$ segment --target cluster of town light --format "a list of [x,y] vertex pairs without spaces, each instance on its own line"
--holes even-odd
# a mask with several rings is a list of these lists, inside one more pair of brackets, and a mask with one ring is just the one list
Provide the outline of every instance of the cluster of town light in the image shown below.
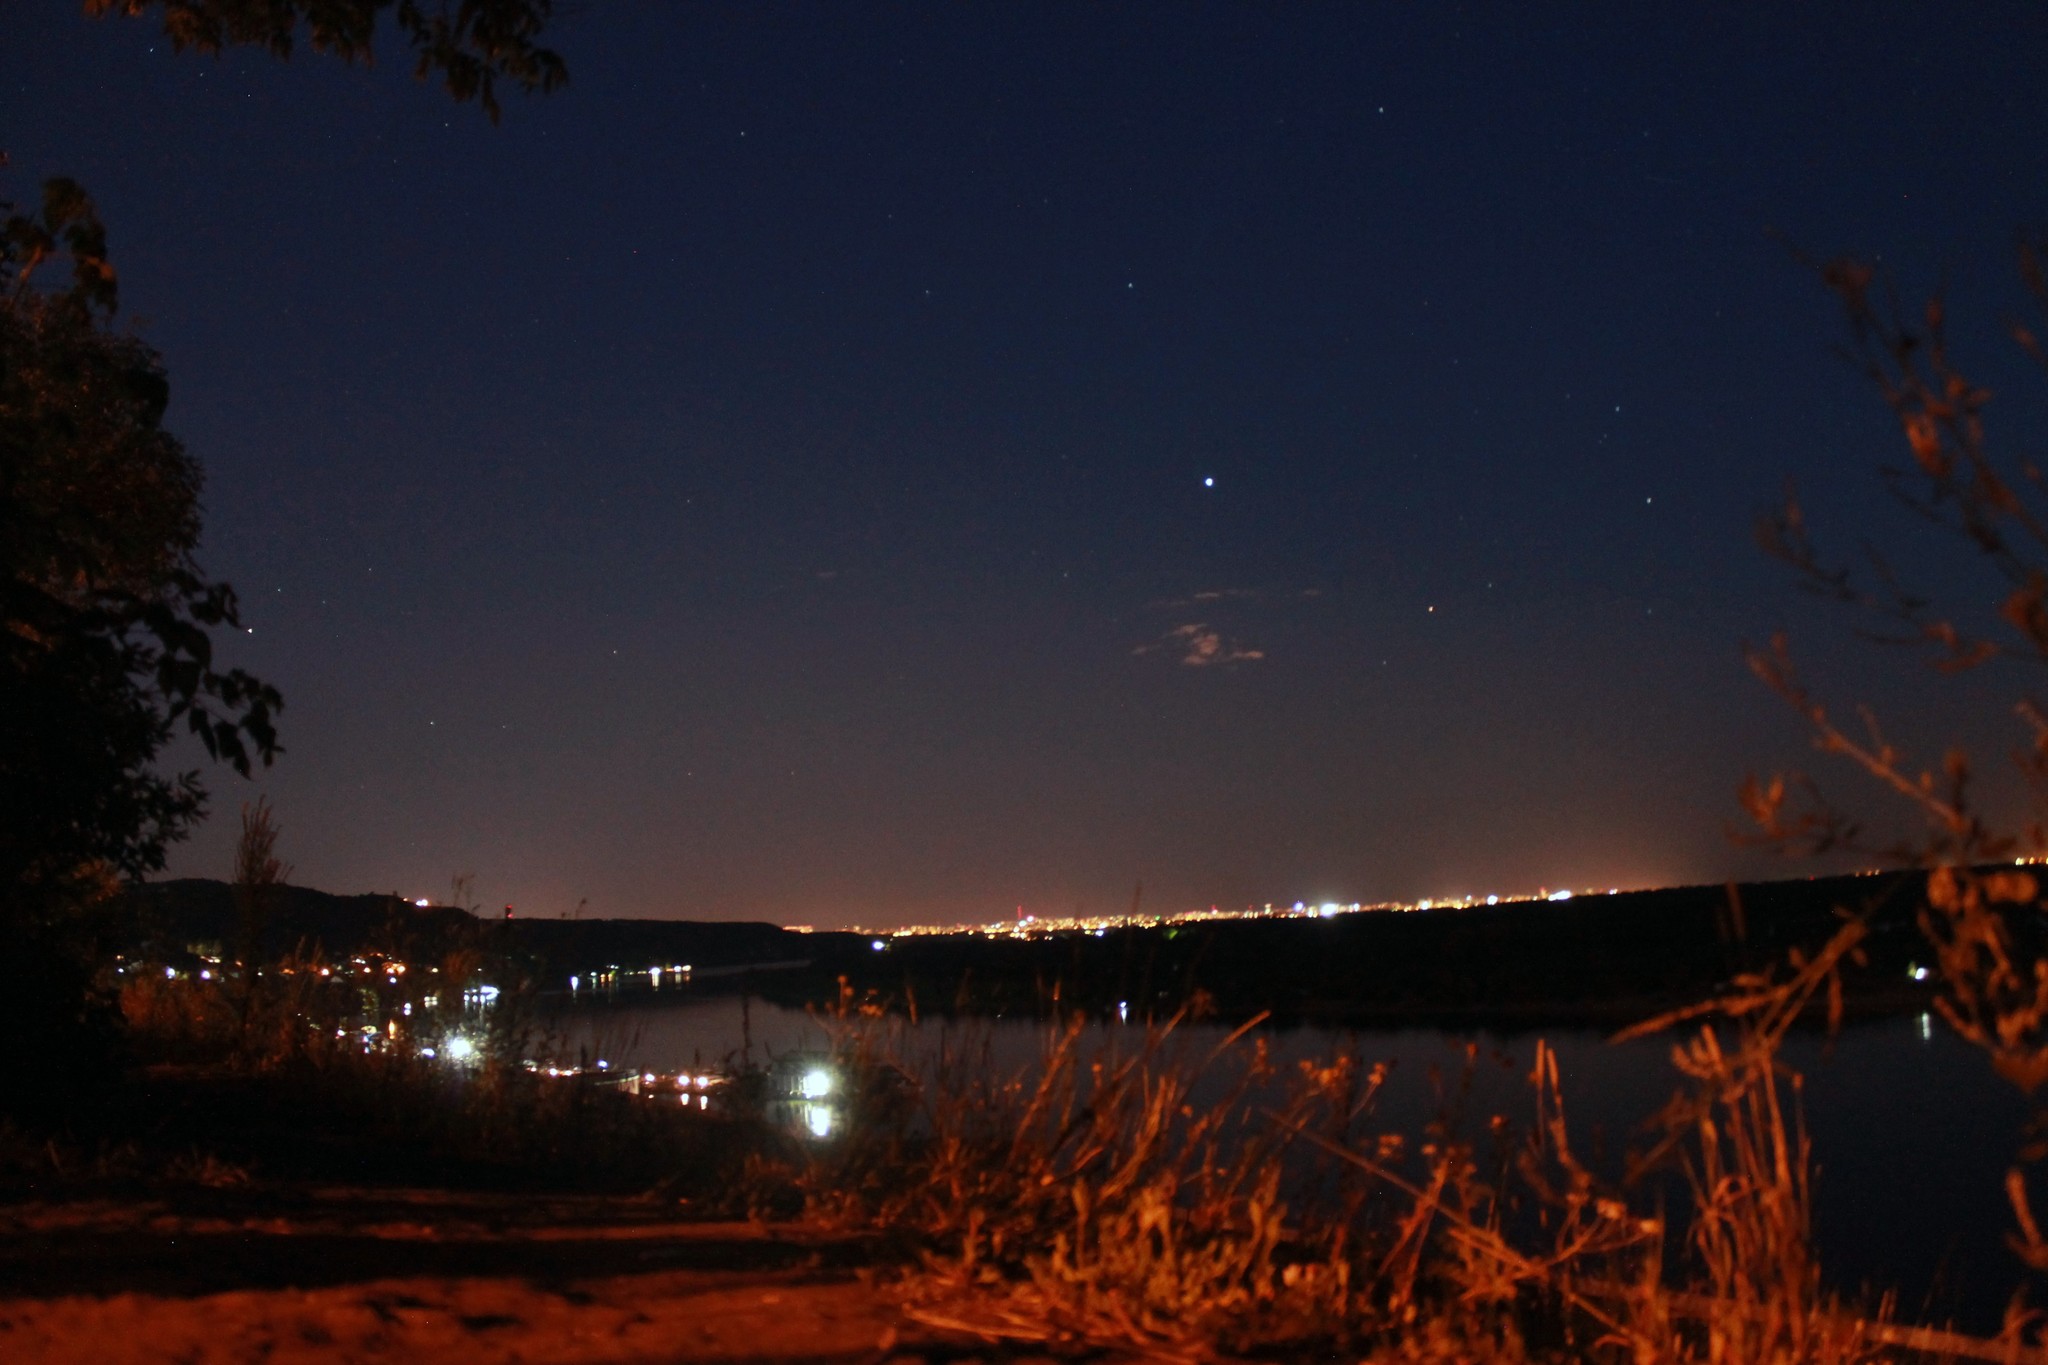
[[[1543,888],[1534,893],[1471,895],[1404,902],[1295,902],[1290,905],[1269,903],[1230,910],[1218,907],[1154,914],[1114,914],[1083,916],[1044,916],[1020,913],[1016,919],[974,924],[920,925],[887,929],[851,928],[846,932],[870,936],[870,948],[885,951],[890,939],[923,936],[977,935],[982,937],[1035,938],[1058,934],[1083,933],[1102,938],[1110,929],[1165,927],[1208,922],[1253,919],[1327,918],[1364,912],[1419,912],[1547,901],[1560,902],[1573,899],[1574,891]],[[812,925],[791,925],[791,932],[815,932]],[[1607,888],[1607,895],[1621,894],[1621,887]]]

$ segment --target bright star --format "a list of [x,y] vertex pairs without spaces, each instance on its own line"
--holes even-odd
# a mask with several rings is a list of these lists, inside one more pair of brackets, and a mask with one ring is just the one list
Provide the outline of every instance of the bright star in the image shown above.
[[1213,477],[1205,477],[1203,481],[1205,487],[1213,487],[1215,482]]

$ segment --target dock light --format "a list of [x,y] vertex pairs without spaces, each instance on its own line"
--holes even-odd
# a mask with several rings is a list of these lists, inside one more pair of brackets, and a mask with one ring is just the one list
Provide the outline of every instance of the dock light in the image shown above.
[[813,1106],[806,1115],[807,1126],[813,1137],[824,1138],[831,1135],[833,1118],[831,1110],[821,1106]]
[[464,1061],[472,1059],[476,1054],[475,1044],[465,1037],[457,1035],[446,1040],[446,1051],[449,1058],[456,1061]]
[[579,977],[575,975],[570,975],[569,982],[572,992],[577,991],[580,987],[580,981]]
[[707,1075],[699,1075],[694,1078],[694,1084],[696,1088],[701,1089],[707,1088],[711,1084],[712,1078]]
[[657,1079],[654,1073],[644,1073],[641,1079],[644,1084],[653,1084]]
[[804,1074],[800,1084],[800,1093],[802,1098],[809,1100],[819,1100],[831,1094],[833,1087],[833,1078],[829,1072],[822,1070],[815,1070]]

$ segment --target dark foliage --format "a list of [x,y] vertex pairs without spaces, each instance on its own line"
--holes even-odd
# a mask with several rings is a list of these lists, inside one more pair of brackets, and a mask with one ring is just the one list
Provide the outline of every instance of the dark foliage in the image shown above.
[[[192,557],[200,529],[198,466],[162,424],[169,389],[157,354],[114,328],[116,281],[92,202],[77,185],[62,179],[48,182],[37,214],[0,204],[0,519],[0,929],[8,946],[0,999],[42,1029],[84,1026],[93,1009],[85,987],[100,939],[93,919],[115,877],[136,877],[162,867],[168,846],[201,814],[206,796],[196,773],[162,774],[155,760],[180,728],[244,775],[279,752],[273,719],[282,702],[274,689],[241,670],[215,668],[210,629],[237,624],[234,592],[202,577]],[[37,272],[54,261],[69,263],[69,283],[46,288]]]
[[477,100],[494,123],[501,115],[495,84],[501,78],[528,92],[545,93],[565,84],[568,75],[560,56],[536,42],[553,9],[550,0],[300,0],[84,0],[88,15],[161,16],[163,31],[177,50],[216,54],[233,45],[259,46],[287,58],[301,37],[314,49],[353,63],[372,61],[375,32],[386,13],[416,55],[415,75],[422,79],[438,73],[456,101]]

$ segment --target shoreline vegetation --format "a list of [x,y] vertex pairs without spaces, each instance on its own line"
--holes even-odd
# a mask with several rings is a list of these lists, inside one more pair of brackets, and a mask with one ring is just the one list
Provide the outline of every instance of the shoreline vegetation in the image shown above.
[[[821,1142],[774,1121],[766,1069],[740,1067],[716,1111],[643,1103],[588,1069],[556,1079],[527,1065],[562,1045],[546,1034],[539,998],[565,963],[542,952],[694,944],[703,962],[785,947],[772,926],[508,922],[273,887],[260,926],[273,946],[322,913],[365,939],[295,946],[258,975],[147,962],[102,983],[120,1011],[120,1061],[71,1095],[69,1112],[0,1129],[0,1180],[35,1292],[0,1310],[0,1346],[43,1341],[52,1360],[81,1344],[23,1302],[120,1281],[117,1241],[76,1233],[111,1206],[156,1206],[250,1230],[249,1207],[272,1207],[271,1233],[304,1234],[310,1191],[439,1190],[417,1236],[445,1240],[463,1198],[598,1199],[611,1217],[712,1223],[736,1218],[842,1249],[906,1334],[862,1347],[878,1362],[915,1337],[914,1356],[1455,1361],[2045,1360],[2037,1321],[2017,1309],[1996,1341],[1904,1319],[1887,1299],[1845,1296],[1825,1279],[1811,1236],[1812,1153],[1782,1042],[1803,1021],[1898,1007],[1922,881],[1905,874],[1741,888],[1738,913],[1712,888],[1477,910],[1171,927],[1097,939],[897,940],[879,953],[867,938],[810,934],[811,967],[707,980],[703,989],[799,993],[845,961],[912,985],[900,995],[841,970],[817,1016],[830,1033],[843,1121]],[[1284,1063],[1267,1044],[1278,1010],[1236,1014],[1205,986],[1204,963],[1227,960],[1245,992],[1295,985],[1295,1019],[1330,975],[1371,964],[1533,1005],[1513,988],[1547,971],[1514,946],[1523,933],[1567,955],[1582,935],[1608,936],[1600,970],[1625,973],[1638,954],[1676,954],[1657,994],[1682,1000],[1663,1018],[1631,1021],[1670,1040],[1676,1092],[1618,1178],[1577,1147],[1554,1052],[1538,1042],[1522,1113],[1465,1112],[1452,1076],[1438,1117],[1411,1131],[1383,1124],[1376,1103],[1387,1072],[1359,1043]],[[1042,1021],[1040,1055],[1019,1070],[999,1066],[971,1007],[1019,999],[1028,983]],[[1088,1028],[1096,1000],[1148,972],[1186,993],[1110,1046]],[[205,885],[175,884],[141,915],[165,944],[208,927]],[[1589,990],[1592,969],[1551,978],[1552,1002],[1585,1012],[1649,998],[1638,981]],[[915,1024],[916,982],[960,965],[972,974],[941,1019]],[[526,1275],[502,1249],[447,1263]],[[193,1237],[198,1276],[234,1239]],[[517,1310],[477,1315],[510,1342]],[[425,1303],[452,1292],[439,1280],[402,1291]],[[190,937],[177,949],[206,962],[213,940]],[[1221,1044],[1191,1021],[1236,1023]],[[1052,960],[1080,964],[1073,979],[1043,972]],[[385,1023],[362,1025],[373,994]]]

